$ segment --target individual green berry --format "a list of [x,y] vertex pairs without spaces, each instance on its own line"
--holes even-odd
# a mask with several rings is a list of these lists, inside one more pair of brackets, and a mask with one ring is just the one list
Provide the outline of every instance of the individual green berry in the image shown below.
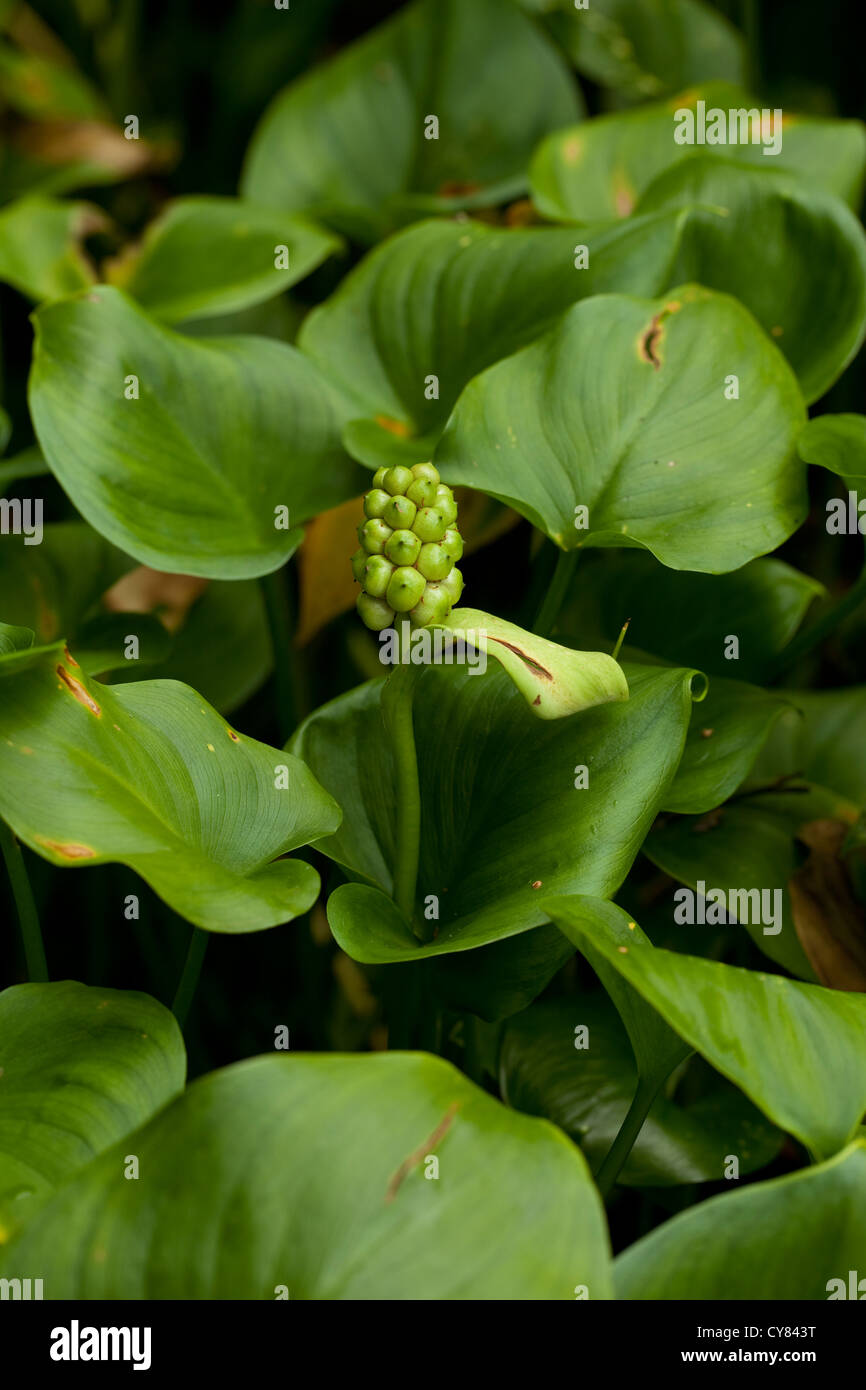
[[419,538],[410,530],[395,530],[386,543],[384,555],[396,565],[401,566],[410,566],[415,564],[422,544]]
[[391,577],[386,594],[388,605],[398,613],[406,613],[418,604],[425,590],[425,580],[418,570],[408,565],[396,569]]
[[367,552],[363,548],[359,548],[354,554],[351,561],[353,573],[356,582],[363,583],[365,566],[368,558]]
[[433,505],[438,510],[442,512],[449,527],[457,520],[457,505],[452,490],[441,483],[437,488],[436,499]]
[[415,607],[409,611],[409,617],[412,623],[417,626],[425,626],[435,622],[443,622],[449,616],[451,609],[451,600],[441,583],[427,583],[423,595]]
[[384,486],[384,479],[388,471],[387,467],[383,466],[376,471],[373,478],[372,487],[374,489],[382,489]]
[[416,563],[418,571],[429,581],[439,581],[444,579],[452,568],[454,563],[447,549],[441,543],[423,543]]
[[394,616],[394,612],[383,599],[374,597],[363,592],[358,595],[356,602],[356,608],[365,626],[374,631],[380,631],[391,626]]
[[464,584],[462,573],[455,565],[450,571],[448,575],[440,582],[439,587],[447,593],[453,605],[456,605],[460,598],[463,590]]
[[459,532],[454,527],[449,527],[446,531],[441,542],[442,546],[450,556],[452,564],[456,564],[462,558],[464,549],[463,540]]
[[437,485],[440,483],[440,476],[438,471],[433,464],[429,462],[415,464],[412,469],[412,473],[416,480],[424,480],[429,481]]
[[389,582],[395,570],[395,565],[383,555],[376,554],[366,557],[362,583],[365,592],[374,597],[381,598],[385,596]]
[[448,523],[444,514],[437,508],[426,507],[421,509],[417,514],[412,528],[416,535],[424,542],[437,542],[442,539],[448,527]]
[[390,495],[382,489],[373,489],[366,494],[364,501],[364,513],[367,518],[382,518],[387,506],[391,500]]
[[359,529],[359,540],[368,554],[381,553],[386,543],[392,534],[392,529],[381,518],[367,520]]
[[386,471],[383,481],[383,488],[392,496],[405,493],[413,481],[411,470],[402,466],[396,466]]
[[436,500],[437,486],[431,479],[419,478],[414,481],[409,488],[406,495],[418,508],[431,506]]
[[395,529],[411,529],[417,512],[417,506],[406,496],[399,494],[388,499],[387,505],[384,511],[384,519],[388,525]]

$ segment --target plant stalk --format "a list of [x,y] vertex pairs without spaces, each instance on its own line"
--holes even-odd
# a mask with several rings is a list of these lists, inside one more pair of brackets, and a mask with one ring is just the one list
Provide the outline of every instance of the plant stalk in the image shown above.
[[185,962],[172,1005],[172,1011],[180,1027],[184,1028],[192,1001],[197,987],[208,943],[209,933],[193,926]]
[[659,1078],[650,1080],[640,1077],[632,1102],[613,1143],[597,1172],[595,1178],[596,1184],[603,1199],[608,1197],[649,1113],[663,1080]]
[[16,907],[29,982],[38,983],[48,982],[49,977],[39,918],[21,848],[10,827],[0,817],[0,844]]
[[533,632],[542,637],[548,637],[554,628],[573,576],[577,563],[579,551],[575,550],[567,551],[559,550],[556,565],[547,590],[533,625]]
[[[421,940],[428,939],[415,921],[415,895],[419,862],[421,807],[413,715],[413,699],[416,673],[413,667],[401,661],[392,668],[383,690],[382,709],[390,745],[396,761],[397,783],[395,858],[393,869],[393,890],[395,903]],[[404,620],[400,629],[399,655],[403,656],[409,640],[408,625]]]

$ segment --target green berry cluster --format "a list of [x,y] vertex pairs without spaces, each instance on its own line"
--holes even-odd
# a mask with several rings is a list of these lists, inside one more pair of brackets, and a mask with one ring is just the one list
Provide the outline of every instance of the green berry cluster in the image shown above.
[[463,541],[456,526],[457,508],[452,490],[442,483],[435,467],[428,462],[409,467],[380,468],[374,476],[372,488],[364,497],[365,520],[357,530],[361,546],[352,559],[353,575],[363,589],[357,600],[357,611],[367,627],[375,632],[392,626],[395,614],[406,615],[416,627],[446,620],[464,588],[462,576],[456,565],[463,553]]

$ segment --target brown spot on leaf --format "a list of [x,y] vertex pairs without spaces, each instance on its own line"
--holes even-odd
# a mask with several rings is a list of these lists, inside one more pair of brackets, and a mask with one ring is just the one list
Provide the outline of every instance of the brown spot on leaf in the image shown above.
[[92,848],[83,844],[57,842],[41,837],[35,837],[38,843],[53,853],[70,860],[95,858],[97,852]]
[[67,662],[74,667],[79,668],[79,664],[70,654],[68,646],[64,645],[64,655]]
[[410,438],[410,428],[403,422],[388,416],[377,414],[374,418],[376,424],[385,430],[400,438]]
[[80,680],[70,674],[62,665],[58,665],[56,669],[57,674],[76,700],[97,717],[101,717],[102,712],[100,706],[90,695]]
[[539,890],[542,886],[542,880],[537,880],[532,882],[531,886],[533,890]]
[[704,739],[708,739],[712,737],[714,733],[714,728],[705,728],[701,730],[701,737]]
[[384,1200],[389,1203],[394,1200],[403,1182],[408,1175],[444,1138],[451,1127],[460,1104],[454,1101],[449,1107],[442,1119],[425,1141],[402,1162],[389,1181]]
[[520,658],[533,674],[543,679],[553,681],[553,675],[519,647],[500,638],[490,636],[489,641],[494,641],[507,648]]
[[240,737],[237,732],[230,728],[227,731],[230,737],[233,741],[238,742]]

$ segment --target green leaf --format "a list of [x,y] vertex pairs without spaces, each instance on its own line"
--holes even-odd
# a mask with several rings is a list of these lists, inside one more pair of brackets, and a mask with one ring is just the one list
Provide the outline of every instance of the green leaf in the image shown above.
[[[806,413],[790,366],[741,305],[727,297],[691,285],[671,292],[666,300],[651,301],[616,295],[601,296],[575,304],[543,338],[477,376],[463,392],[434,457],[448,483],[465,483],[512,505],[562,548],[643,546],[672,568],[714,573],[736,568],[785,540],[806,516],[804,472],[794,447]],[[739,378],[739,398],[727,398],[731,376]]]
[[534,714],[543,719],[559,719],[606,702],[627,700],[629,696],[627,681],[620,665],[608,655],[600,652],[575,651],[539,637],[493,615],[475,609],[461,608],[453,611],[444,623],[435,625],[458,639],[496,659],[504,668]]
[[[866,332],[866,236],[856,216],[837,198],[780,176],[768,179],[764,170],[702,156],[668,169],[645,192],[637,208],[642,213],[689,208],[670,273],[676,282],[691,281],[734,295],[745,305],[777,343],[795,371],[808,404],[824,395],[858,351]],[[833,274],[816,278],[815,265],[833,266]]]
[[17,652],[32,647],[34,640],[34,634],[32,629],[8,624],[0,622],[0,658],[4,658]]
[[[549,41],[509,0],[419,0],[278,95],[255,131],[243,174],[242,191],[250,200],[291,211],[304,211],[364,241],[373,241],[402,219],[461,206],[491,206],[526,191],[529,156],[542,135],[580,117],[583,109],[565,64]],[[437,139],[425,134],[431,114],[441,122]]]
[[[627,1035],[608,997],[596,992],[561,1001],[537,1003],[507,1024],[500,1056],[500,1084],[504,1100],[517,1109],[550,1119],[580,1144],[592,1169],[596,1170],[616,1137],[637,1086],[637,1071]],[[662,1094],[654,1103],[618,1180],[624,1186],[651,1187],[721,1180],[728,1154],[738,1153],[743,1174],[764,1167],[777,1153],[782,1137],[739,1092],[724,1082],[688,1105]],[[588,1028],[587,1046],[579,1048],[574,1034],[579,1026]]]
[[533,198],[541,213],[554,220],[590,222],[629,216],[652,181],[667,168],[700,154],[760,166],[765,172],[782,171],[797,176],[811,187],[838,196],[856,210],[860,203],[866,171],[866,129],[860,121],[784,114],[781,152],[767,159],[762,143],[706,144],[678,144],[675,139],[677,110],[697,111],[697,103],[704,100],[707,110],[762,110],[761,101],[726,83],[711,82],[637,110],[603,116],[547,136],[534,156],[530,171]]
[[614,904],[582,897],[547,899],[542,905],[576,948],[597,954],[707,1061],[743,1091],[779,1127],[796,1137],[819,1158],[827,1158],[849,1141],[866,1107],[866,1075],[862,1063],[866,997],[658,949],[629,927],[629,917]]
[[[803,856],[797,845],[799,829],[813,820],[828,819],[852,824],[858,814],[852,805],[824,788],[799,782],[777,791],[754,789],[754,793],[745,792],[708,817],[671,819],[658,824],[648,836],[642,849],[652,862],[681,883],[694,889],[701,880],[709,887],[729,893],[733,889],[761,889],[781,896],[781,931],[764,933],[764,925],[742,924],[765,954],[792,973],[811,980],[815,978],[795,931],[788,885]],[[737,923],[732,922],[731,931],[737,932]]]
[[845,689],[832,691],[782,691],[788,707],[777,724],[756,768],[756,775],[760,780],[796,775],[832,790],[858,807],[866,807],[866,686],[856,686]]
[[[170,323],[233,312],[257,304],[285,291],[341,248],[341,240],[313,222],[232,198],[199,196],[174,200],[147,229],[141,246],[126,253],[111,267],[109,278],[145,307],[156,318]],[[276,263],[282,247],[288,264],[279,269]]]
[[97,211],[83,204],[65,203],[37,196],[16,201],[0,213],[0,279],[36,302],[61,298],[90,286],[94,279],[93,270],[80,248],[80,237],[104,220]]
[[183,1039],[173,1015],[148,995],[89,987],[70,981],[60,983],[15,985],[0,994],[0,1246],[47,1196],[99,1153],[134,1131],[183,1089],[186,1067]]
[[380,717],[381,682],[369,683],[321,708],[301,726],[290,746],[326,788],[353,810],[336,834],[318,847],[369,886],[349,885],[336,890],[329,901],[329,919],[341,946],[357,959],[370,962],[413,959],[467,950],[529,930],[545,921],[540,892],[587,890],[611,895],[623,880],[664,796],[679,759],[691,705],[691,671],[627,667],[630,698],[555,721],[535,720],[503,672],[472,675],[465,668],[429,666],[419,674],[414,703],[422,809],[419,920],[428,894],[439,899],[436,940],[421,946],[383,894],[391,893],[395,811],[394,766]]
[[91,612],[101,596],[134,563],[83,522],[47,523],[39,546],[27,545],[24,537],[7,536],[0,550],[0,611],[8,621],[34,629],[39,645],[56,641],[65,634],[76,635],[85,617]]
[[[30,382],[30,408],[40,445],[55,475],[81,513],[103,535],[142,562],[161,569],[225,579],[253,577],[278,569],[300,543],[300,532],[275,528],[287,506],[292,527],[359,490],[355,470],[340,449],[341,403],[313,363],[291,346],[260,338],[191,340],[159,326],[115,288],[99,287],[84,295],[40,310],[35,317],[37,338]],[[129,376],[137,377],[139,397],[126,399]]]
[[[0,462],[0,494],[20,479],[47,475],[50,471],[39,449],[33,446],[22,451],[8,459]],[[11,433],[11,424],[5,411],[0,408],[0,440],[4,448]]]
[[714,678],[710,682],[707,698],[693,713],[682,759],[665,801],[664,810],[684,814],[696,814],[717,808],[733,794],[750,773],[774,725],[786,709],[784,698],[779,694],[737,681]]
[[[835,1297],[863,1298],[857,1285],[866,1241],[866,1144],[861,1139],[827,1162],[768,1182],[718,1196],[679,1214],[620,1255],[615,1264],[617,1296],[624,1300],[824,1300]],[[855,1269],[853,1292],[848,1273]]]
[[[768,664],[793,638],[815,599],[826,594],[823,585],[776,558],[761,558],[721,576],[669,570],[647,552],[630,550],[592,552],[583,557],[559,621],[561,631],[578,634],[582,645],[612,645],[627,620],[629,644],[674,664],[696,667],[710,675],[760,683],[767,673]],[[729,656],[731,635],[738,638],[736,661]]]
[[[358,418],[350,421],[343,438],[351,454],[371,466],[393,463],[395,451],[414,462],[427,460],[464,385],[479,372],[533,340],[574,301],[603,292],[660,293],[670,281],[670,269],[682,218],[678,210],[575,233],[572,229],[536,228],[502,230],[476,222],[426,221],[396,234],[367,255],[325,304],[314,310],[303,326],[298,343],[354,403]],[[577,249],[587,247],[588,265],[576,269]]]
[[[39,1269],[53,1298],[273,1299],[283,1285],[292,1300],[373,1300],[571,1299],[581,1283],[593,1300],[609,1298],[609,1249],[603,1209],[580,1152],[552,1125],[511,1112],[439,1059],[418,1055],[259,1057],[203,1077],[130,1140],[147,1180],[119,1182],[120,1149],[109,1151],[68,1184],[3,1254],[0,1272],[7,1277],[22,1269]],[[438,1180],[425,1181],[426,1154],[439,1159]],[[514,1221],[516,1209],[531,1213],[532,1220]]]
[[745,51],[742,37],[717,10],[699,0],[595,0],[586,8],[577,11],[572,0],[523,0],[524,6],[547,14],[550,31],[569,55],[579,72],[597,83],[616,89],[619,94],[637,100],[679,90],[695,83],[717,78],[740,83],[745,75]]
[[154,681],[111,687],[91,681],[59,645],[28,650],[0,663],[0,812],[19,838],[52,863],[66,867],[120,861],[138,872],[171,907],[199,927],[227,932],[260,930],[289,920],[310,907],[319,892],[319,876],[306,862],[279,857],[338,828],[340,810],[299,760],[237,733],[190,688],[171,681]]
[[798,446],[801,457],[808,463],[818,465],[841,476],[850,490],[855,491],[866,483],[866,416],[854,414],[823,415],[808,422],[800,436]]

